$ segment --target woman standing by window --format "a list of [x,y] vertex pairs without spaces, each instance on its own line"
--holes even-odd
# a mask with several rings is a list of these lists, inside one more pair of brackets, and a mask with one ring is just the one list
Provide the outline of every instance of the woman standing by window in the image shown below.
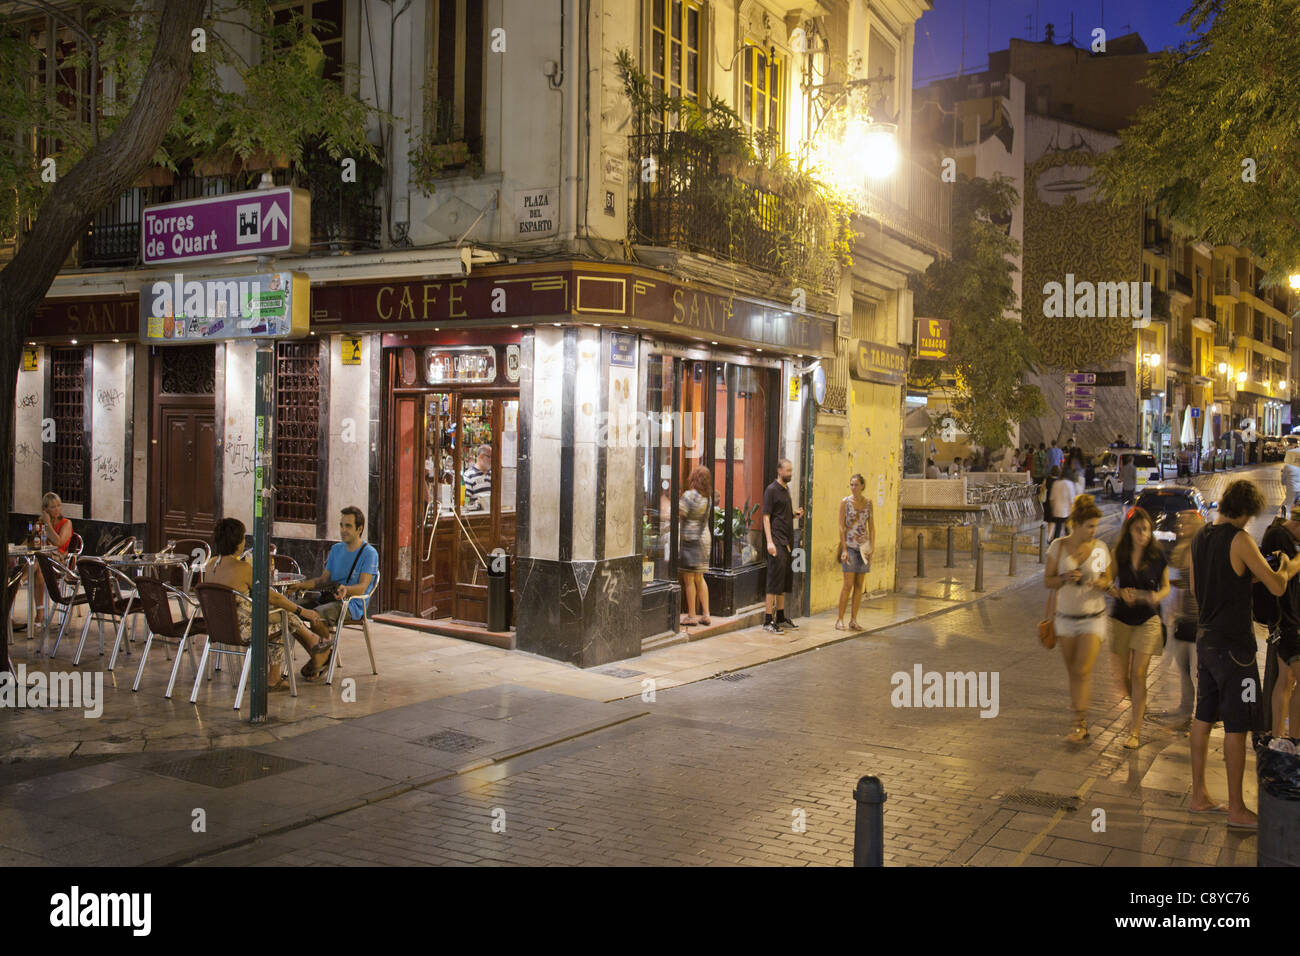
[[1143,508],[1135,508],[1125,521],[1114,550],[1115,584],[1107,591],[1116,599],[1111,614],[1110,648],[1116,659],[1121,685],[1132,701],[1130,733],[1124,745],[1128,750],[1140,747],[1140,732],[1147,701],[1146,679],[1151,658],[1162,654],[1163,640],[1159,604],[1168,595],[1170,588],[1167,564],[1163,551],[1154,539],[1152,518]]
[[1052,542],[1047,553],[1044,582],[1048,589],[1056,591],[1054,625],[1068,673],[1075,726],[1066,739],[1071,742],[1081,742],[1088,737],[1087,717],[1092,671],[1106,628],[1106,593],[1112,578],[1110,550],[1095,537],[1102,514],[1091,495],[1083,494],[1075,498],[1069,515],[1070,533]]
[[[860,630],[860,625],[857,620],[866,573],[870,568],[870,557],[874,548],[874,522],[870,500],[864,496],[865,480],[861,474],[854,474],[850,481],[851,494],[842,500],[839,523],[840,557],[844,578],[839,604],[836,630]],[[851,597],[851,617],[847,629],[842,620]]]
[[[704,574],[709,569],[711,546],[711,523],[713,494],[709,469],[699,464],[692,470],[688,482],[688,489],[679,500],[679,512],[682,524],[680,536],[680,577],[684,592],[685,617],[681,622],[683,626],[707,625],[711,624],[708,592]],[[702,613],[697,620],[695,613],[697,596]]]

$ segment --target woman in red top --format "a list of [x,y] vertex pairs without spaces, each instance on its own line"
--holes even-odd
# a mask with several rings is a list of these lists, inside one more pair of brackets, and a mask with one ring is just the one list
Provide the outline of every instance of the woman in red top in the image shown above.
[[[60,557],[65,559],[73,532],[72,522],[61,514],[61,500],[57,494],[50,492],[44,495],[42,510],[39,518],[41,530],[49,544],[57,547]],[[42,623],[44,606],[44,585],[42,575],[38,564],[35,571],[35,593],[37,597],[36,624]]]

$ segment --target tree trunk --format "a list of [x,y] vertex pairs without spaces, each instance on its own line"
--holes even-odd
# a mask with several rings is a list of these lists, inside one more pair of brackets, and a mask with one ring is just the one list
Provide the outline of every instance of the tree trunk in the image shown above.
[[[33,229],[12,260],[0,273],[0,375],[6,391],[0,402],[0,441],[12,457],[14,438],[14,402],[21,349],[30,331],[33,317],[76,241],[83,235],[93,215],[130,186],[149,163],[170,126],[192,72],[191,30],[201,25],[207,0],[166,0],[161,6],[158,39],[138,96],[129,113],[109,137],[96,143],[81,161],[60,175],[39,211]],[[0,468],[0,497],[8,509],[12,505],[13,466]],[[7,627],[0,627],[0,670],[8,667]],[[7,531],[0,539],[0,567],[8,568]]]

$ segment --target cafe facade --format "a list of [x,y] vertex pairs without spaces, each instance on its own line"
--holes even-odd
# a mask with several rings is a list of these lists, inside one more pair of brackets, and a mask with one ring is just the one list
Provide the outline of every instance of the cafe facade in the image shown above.
[[[794,462],[796,504],[810,505],[799,476],[810,468],[814,410],[809,367],[836,354],[836,317],[805,312],[651,268],[572,261],[503,265],[493,252],[427,251],[406,261],[400,275],[342,274],[335,260],[282,260],[276,268],[301,269],[310,276],[310,333],[275,345],[276,417],[273,445],[273,543],[312,574],[323,565],[342,507],[355,504],[367,514],[366,536],[381,552],[381,586],[372,608],[381,620],[518,648],[587,667],[631,657],[679,628],[678,507],[692,469],[707,468],[716,496],[708,583],[713,614],[724,616],[763,600],[762,493],[783,457]],[[159,277],[117,273],[109,281],[62,276],[38,315],[18,385],[11,534],[39,511],[41,494],[54,489],[92,554],[131,534],[154,547],[179,537],[207,537],[218,517],[234,516],[253,526],[253,343],[206,344],[181,322],[171,330],[191,339],[154,348],[141,343],[140,292]],[[491,631],[492,577],[504,571],[507,630]],[[797,611],[805,600],[801,573],[791,603]]]

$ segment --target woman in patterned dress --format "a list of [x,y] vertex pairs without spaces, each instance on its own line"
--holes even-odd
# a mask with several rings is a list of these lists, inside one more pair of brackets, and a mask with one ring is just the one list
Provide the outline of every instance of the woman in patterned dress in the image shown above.
[[[854,474],[850,481],[851,494],[842,500],[839,519],[840,541],[840,559],[844,576],[844,581],[840,597],[836,630],[861,630],[857,617],[860,606],[866,573],[870,568],[870,557],[874,548],[874,521],[870,499],[864,496],[865,480],[861,474]],[[843,618],[851,597],[851,615],[850,623],[845,627]]]
[[[680,535],[680,563],[679,574],[684,590],[686,615],[681,624],[687,627],[698,624],[711,625],[708,590],[704,575],[710,566],[712,501],[711,474],[705,466],[696,466],[689,475],[688,488],[679,501],[679,516],[682,523]],[[695,613],[697,596],[702,613],[697,620]]]

